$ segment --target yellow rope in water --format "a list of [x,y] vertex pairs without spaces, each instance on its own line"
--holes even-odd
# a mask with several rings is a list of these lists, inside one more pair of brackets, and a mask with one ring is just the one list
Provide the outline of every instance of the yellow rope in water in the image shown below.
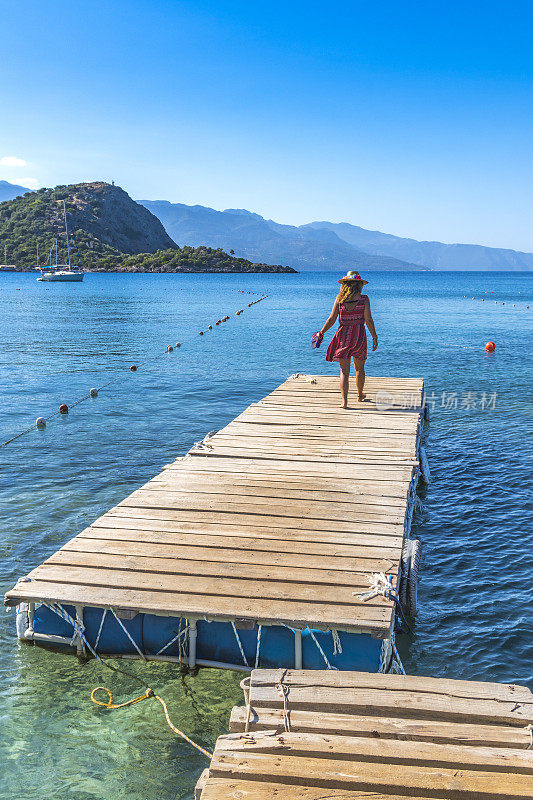
[[[153,698],[159,701],[164,711],[167,722],[171,730],[195,748],[209,759],[213,758],[211,753],[196,743],[182,731],[173,724],[169,716],[167,707],[165,702],[161,697],[154,693],[152,689],[147,688],[144,694],[126,702],[118,704],[114,702],[114,698],[112,692],[106,687],[99,686],[94,689],[91,694],[91,701],[95,704],[110,710],[114,710],[130,706],[148,699]],[[95,698],[95,694],[100,691],[107,693],[108,697],[108,702],[99,701]]]

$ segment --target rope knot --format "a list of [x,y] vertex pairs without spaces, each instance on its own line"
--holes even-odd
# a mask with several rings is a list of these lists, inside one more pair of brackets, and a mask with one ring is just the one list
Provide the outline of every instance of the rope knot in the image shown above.
[[381,596],[387,599],[394,599],[391,575],[387,575],[383,572],[379,573],[373,573],[368,576],[370,585],[370,589],[367,591],[360,594],[360,597],[365,601],[378,596]]

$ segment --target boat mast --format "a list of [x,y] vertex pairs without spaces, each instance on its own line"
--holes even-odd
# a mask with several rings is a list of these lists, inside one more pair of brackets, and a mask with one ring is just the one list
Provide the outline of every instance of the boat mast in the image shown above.
[[67,221],[66,210],[65,202],[63,199],[64,217],[65,227],[67,243],[68,262],[68,266],[70,270],[70,247],[69,242],[68,225]]
[[57,267],[58,250],[57,245],[57,238],[56,236],[55,243],[55,266]]

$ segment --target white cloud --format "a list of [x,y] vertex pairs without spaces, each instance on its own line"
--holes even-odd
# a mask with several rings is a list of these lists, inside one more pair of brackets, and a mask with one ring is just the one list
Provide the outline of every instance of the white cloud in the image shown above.
[[23,167],[27,166],[27,162],[23,159],[19,158],[15,156],[5,156],[0,158],[0,166],[19,167]]
[[40,188],[40,183],[37,178],[27,177],[22,178],[17,178],[17,182],[18,184],[33,190]]

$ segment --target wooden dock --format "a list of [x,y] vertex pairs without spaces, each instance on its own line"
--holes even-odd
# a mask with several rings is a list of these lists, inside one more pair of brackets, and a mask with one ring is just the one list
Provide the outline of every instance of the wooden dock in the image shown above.
[[533,798],[533,757],[531,725],[533,721],[533,694],[524,686],[407,676],[327,671],[253,670],[245,695],[246,705],[232,709],[229,735],[219,737],[211,763],[197,784],[196,799],[207,800],[402,800],[409,797],[437,800],[524,800]]
[[418,477],[424,391],[422,379],[366,378],[367,403],[352,402],[349,410],[341,410],[337,378],[321,376],[293,376],[258,403],[252,404],[230,424],[163,469],[161,473],[94,522],[9,590],[4,600],[9,607],[22,602],[73,604],[82,619],[84,606],[189,619],[251,620],[258,624],[277,624],[368,633],[381,639],[391,635],[394,603],[379,597],[364,601],[360,595],[368,588],[370,573],[385,572],[397,583],[403,542],[409,530]]

